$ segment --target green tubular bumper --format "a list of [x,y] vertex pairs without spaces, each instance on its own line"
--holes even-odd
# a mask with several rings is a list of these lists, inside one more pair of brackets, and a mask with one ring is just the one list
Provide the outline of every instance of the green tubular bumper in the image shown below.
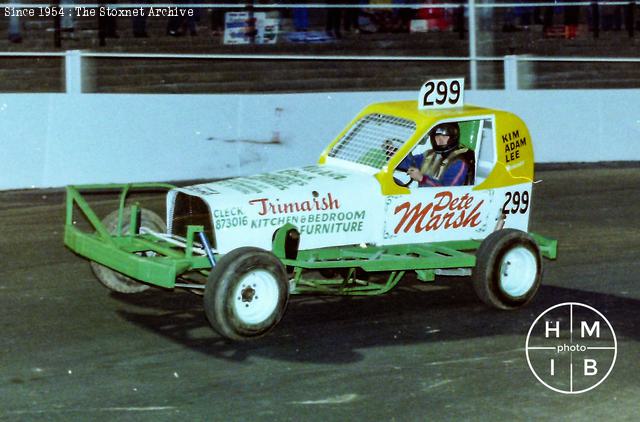
[[[99,192],[114,191],[120,195],[119,208],[120,214],[118,227],[122,226],[122,217],[125,206],[125,198],[132,189],[170,189],[172,185],[162,184],[125,184],[121,185],[91,185],[67,187],[67,203],[64,242],[67,247],[80,255],[132,278],[165,288],[174,288],[177,276],[191,270],[211,269],[211,265],[207,257],[193,254],[194,234],[204,229],[199,226],[189,226],[185,247],[181,250],[168,242],[150,235],[127,233],[111,235],[83,197],[81,191]],[[87,219],[95,232],[84,232],[76,227],[74,221],[74,208],[78,209]],[[135,227],[138,213],[132,212],[131,227]],[[136,211],[139,206],[135,203],[132,207]],[[147,252],[153,252],[152,256],[148,256]]]
[[[207,269],[211,266],[206,256],[176,257],[177,256],[141,256],[136,254],[135,250],[151,250],[160,253],[163,248],[160,244],[156,249],[151,243],[141,242],[140,239],[126,236],[120,237],[113,237],[114,244],[105,241],[97,235],[84,233],[72,227],[65,227],[65,244],[72,250],[80,255],[135,279],[166,288],[174,288],[176,277],[187,271],[197,269]],[[145,243],[148,247],[142,247]]]

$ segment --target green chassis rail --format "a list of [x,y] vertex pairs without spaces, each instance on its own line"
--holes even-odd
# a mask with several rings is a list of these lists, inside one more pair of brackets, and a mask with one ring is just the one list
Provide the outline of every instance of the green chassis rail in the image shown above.
[[[169,184],[142,183],[138,184],[84,185],[67,187],[65,232],[64,237],[65,245],[78,254],[140,281],[166,288],[181,287],[175,281],[189,272],[198,272],[206,276],[212,267],[208,257],[194,253],[194,248],[202,246],[195,241],[196,235],[204,230],[202,226],[188,226],[183,247],[149,234],[135,233],[138,222],[140,206],[137,202],[132,205],[131,219],[128,232],[123,233],[123,217],[128,194],[133,191],[148,190],[168,190],[175,187]],[[346,246],[297,251],[294,257],[288,256],[287,240],[294,226],[286,225],[277,231],[273,241],[272,252],[288,267],[293,269],[291,294],[312,293],[346,295],[378,295],[393,289],[408,270],[415,271],[420,281],[433,281],[437,270],[471,269],[476,265],[476,259],[473,253],[482,242],[474,240],[387,246]],[[101,221],[83,197],[83,193],[110,192],[119,195],[118,221],[116,234],[109,233]],[[529,233],[539,246],[543,256],[552,259],[556,259],[557,241],[533,233]],[[75,226],[74,209],[79,210],[86,218],[95,231],[86,233]],[[386,282],[375,282],[364,279],[363,273],[378,273],[387,275]],[[316,270],[337,273],[336,277],[317,279],[306,277],[306,273],[316,274]]]

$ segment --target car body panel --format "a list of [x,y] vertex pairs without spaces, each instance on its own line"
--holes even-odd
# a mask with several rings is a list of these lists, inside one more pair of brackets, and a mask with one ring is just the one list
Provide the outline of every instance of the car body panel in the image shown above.
[[[221,254],[242,246],[253,246],[270,250],[274,232],[287,223],[294,225],[301,234],[301,250],[347,244],[379,243],[382,233],[384,199],[379,192],[379,184],[372,174],[345,168],[314,165],[253,176],[236,178],[176,189],[169,193],[167,208],[170,212],[176,192],[197,196],[207,203],[213,220],[217,249]],[[167,221],[171,221],[174,216],[168,215]]]
[[[300,250],[358,244],[389,245],[465,240],[481,240],[497,229],[512,228],[527,231],[533,176],[533,151],[528,130],[522,120],[508,112],[468,105],[453,109],[419,110],[416,100],[373,104],[365,107],[322,153],[317,165],[219,181],[176,189],[167,196],[168,221],[170,226],[176,192],[199,197],[207,203],[213,223],[217,253],[223,254],[242,246],[254,246],[269,249],[276,229],[286,224],[292,224],[300,233]],[[460,122],[467,147],[478,153],[476,185],[421,188],[399,186],[394,169],[417,145],[424,145],[428,133],[437,124],[450,121]],[[403,119],[412,123],[411,127],[404,127],[402,143],[392,157],[385,157],[381,151],[360,152],[369,159],[342,159],[331,153],[332,149],[353,132],[356,125],[370,115]],[[483,147],[490,153],[482,154]]]
[[383,194],[408,194],[409,190],[399,186],[393,181],[393,171],[402,160],[418,143],[432,127],[439,123],[455,121],[466,121],[489,116],[494,116],[496,124],[496,134],[494,138],[495,150],[499,152],[493,171],[481,185],[475,187],[481,189],[516,185],[533,180],[533,169],[534,159],[530,133],[522,120],[513,114],[505,111],[479,107],[471,105],[453,109],[419,110],[417,101],[400,101],[373,104],[365,107],[327,147],[322,153],[319,160],[319,164],[325,164],[329,158],[329,152],[360,119],[367,115],[375,113],[386,114],[404,118],[416,122],[416,130],[394,157],[376,174],[376,178],[380,181]]

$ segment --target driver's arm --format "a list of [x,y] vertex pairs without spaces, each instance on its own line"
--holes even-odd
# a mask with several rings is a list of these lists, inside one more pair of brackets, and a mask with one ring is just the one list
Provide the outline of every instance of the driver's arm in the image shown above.
[[449,186],[459,186],[464,185],[466,180],[469,169],[469,164],[464,160],[455,160],[443,175],[441,179],[434,178],[427,175],[423,175],[422,180],[419,181],[419,186],[422,187]]
[[406,172],[412,167],[419,168],[421,167],[424,160],[423,154],[413,155],[409,154],[399,163],[396,169],[401,171]]

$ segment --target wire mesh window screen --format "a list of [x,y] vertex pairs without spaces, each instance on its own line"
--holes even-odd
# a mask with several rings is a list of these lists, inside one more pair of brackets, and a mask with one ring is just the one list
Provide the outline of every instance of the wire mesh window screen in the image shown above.
[[357,122],[330,151],[329,156],[369,166],[380,170],[389,160],[392,156],[416,130],[416,123],[406,119],[380,114],[369,114]]

